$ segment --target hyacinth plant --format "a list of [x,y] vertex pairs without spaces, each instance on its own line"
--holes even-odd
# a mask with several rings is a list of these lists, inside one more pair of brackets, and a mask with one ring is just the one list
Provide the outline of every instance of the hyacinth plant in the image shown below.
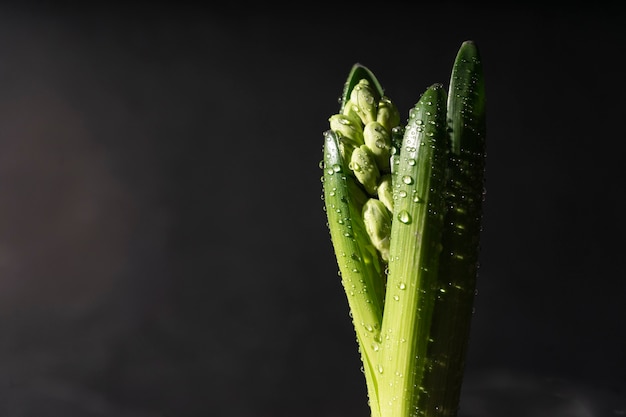
[[447,90],[440,82],[426,88],[403,124],[401,115],[371,70],[360,64],[353,65],[344,87],[339,112],[329,118],[330,128],[323,133],[323,196],[330,236],[356,335],[372,417],[456,416],[458,411],[475,294],[484,193],[485,149],[485,87],[481,60],[476,43],[470,40],[462,43],[454,60]]

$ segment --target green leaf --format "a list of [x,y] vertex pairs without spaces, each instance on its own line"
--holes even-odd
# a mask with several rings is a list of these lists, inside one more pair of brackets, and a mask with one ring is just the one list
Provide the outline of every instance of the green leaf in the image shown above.
[[462,43],[454,63],[450,81],[447,106],[448,127],[451,145],[451,151],[448,164],[445,198],[447,210],[444,225],[438,282],[438,289],[430,336],[431,342],[428,353],[429,363],[424,381],[429,393],[420,400],[419,408],[429,416],[455,416],[459,403],[470,331],[477,276],[484,182],[486,121],[485,116],[485,89],[482,65],[478,49],[472,41]]
[[422,383],[426,362],[431,317],[434,301],[439,259],[441,248],[440,241],[443,225],[443,194],[448,146],[446,131],[446,92],[441,84],[434,84],[425,91],[416,105],[410,112],[400,151],[398,168],[394,172],[394,206],[389,261],[389,270],[382,330],[383,345],[377,366],[380,381],[381,415],[387,417],[407,417],[413,415],[419,399],[425,389]]
[[324,134],[323,185],[325,207],[330,235],[341,276],[341,280],[346,294],[362,358],[370,400],[371,404],[377,404],[378,398],[376,381],[372,364],[377,349],[376,344],[380,337],[384,290],[383,272],[380,264],[377,250],[369,240],[361,214],[360,203],[356,202],[361,196],[354,196],[355,190],[349,183],[355,179],[344,172],[345,167],[340,151],[338,134],[329,129]]

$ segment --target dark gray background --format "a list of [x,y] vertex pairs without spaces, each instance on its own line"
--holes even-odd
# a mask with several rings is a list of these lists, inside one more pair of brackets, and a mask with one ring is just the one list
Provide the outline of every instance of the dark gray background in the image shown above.
[[[451,3],[419,8],[388,5],[349,18],[346,7],[275,11],[234,5],[225,11],[192,5],[140,4],[122,7],[0,4],[0,416],[239,417],[352,417],[368,415],[366,396],[355,340],[322,212],[320,169],[322,138],[350,67],[357,61],[372,68],[405,117],[424,89],[433,82],[447,83],[454,56],[463,40],[475,39],[483,55],[488,93],[488,147],[487,184],[480,272],[464,396],[465,415],[486,415],[492,397],[505,396],[512,415],[553,381],[622,401],[626,374],[623,153],[626,81],[624,74],[624,12],[605,8],[472,7]],[[593,415],[624,415],[623,405],[575,395],[573,401]],[[510,386],[515,396],[494,392]]]

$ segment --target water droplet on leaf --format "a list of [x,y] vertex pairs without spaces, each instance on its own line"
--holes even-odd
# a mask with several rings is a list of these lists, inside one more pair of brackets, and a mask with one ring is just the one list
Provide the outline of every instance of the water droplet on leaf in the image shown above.
[[403,223],[405,224],[409,224],[411,221],[411,217],[409,213],[405,210],[402,210],[398,215],[398,220]]

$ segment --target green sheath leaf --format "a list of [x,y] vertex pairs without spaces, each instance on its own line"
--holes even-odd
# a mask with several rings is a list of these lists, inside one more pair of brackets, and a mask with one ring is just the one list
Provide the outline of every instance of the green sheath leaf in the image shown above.
[[429,416],[456,416],[462,387],[465,360],[470,330],[478,266],[479,238],[481,228],[485,159],[485,92],[483,72],[478,49],[472,41],[463,43],[456,57],[451,75],[447,107],[448,126],[451,144],[445,197],[447,210],[442,238],[442,250],[439,269],[439,290],[435,304],[428,357],[430,361],[424,383],[429,389],[429,393],[420,400],[420,408]]
[[329,130],[324,133],[324,200],[330,233],[342,278],[343,283],[347,292],[351,310],[355,319],[360,319],[359,328],[364,328],[370,333],[379,332],[382,315],[382,296],[383,292],[381,278],[373,273],[376,268],[380,269],[380,265],[373,265],[378,259],[375,248],[371,245],[364,226],[360,209],[353,203],[348,184],[349,179],[344,172],[337,136],[333,131]]
[[345,165],[340,152],[338,135],[329,129],[324,134],[323,184],[325,207],[331,239],[349,306],[361,353],[370,401],[373,405],[378,403],[376,380],[374,375],[373,360],[377,349],[376,342],[380,337],[384,290],[383,272],[379,262],[378,252],[369,239],[361,215],[360,203],[355,202],[348,182],[354,179],[344,174]]
[[419,397],[424,391],[422,380],[426,362],[432,307],[434,301],[439,259],[441,249],[440,240],[443,224],[443,193],[448,146],[446,132],[446,93],[441,84],[434,84],[427,89],[410,113],[400,152],[398,169],[394,171],[394,207],[389,260],[389,271],[382,330],[383,346],[377,367],[380,373],[380,396],[388,402],[380,404],[382,417],[406,417],[413,415]]

